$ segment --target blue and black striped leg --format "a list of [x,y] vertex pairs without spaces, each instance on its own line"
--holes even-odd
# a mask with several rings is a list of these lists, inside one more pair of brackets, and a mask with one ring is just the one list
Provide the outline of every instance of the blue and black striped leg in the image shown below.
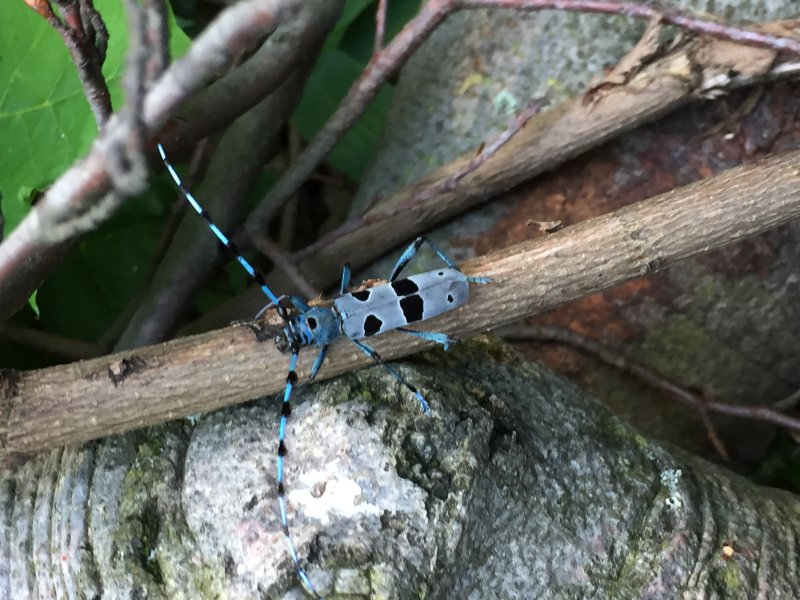
[[391,282],[396,280],[403,268],[408,265],[426,239],[424,236],[420,236],[408,247],[398,259],[393,268],[390,275],[389,280]]
[[346,293],[350,283],[351,274],[351,270],[350,263],[346,263],[343,267],[340,285],[340,295],[344,295]]
[[324,362],[328,349],[328,345],[324,345],[320,350],[313,364],[309,377],[309,381],[313,381],[321,368]]
[[414,393],[423,411],[426,415],[430,415],[430,408],[425,398],[417,388],[408,383],[399,372],[384,362],[376,351],[369,346],[356,340],[350,340],[378,364],[382,366],[401,384]]
[[454,345],[460,343],[459,339],[451,337],[444,333],[421,331],[413,330],[401,327],[396,330],[412,336],[437,343],[438,344],[442,345],[444,350],[447,351],[450,345]]
[[323,600],[321,595],[316,591],[300,561],[292,538],[289,529],[287,514],[284,478],[284,459],[286,455],[285,436],[287,421],[291,413],[291,406],[290,401],[292,389],[297,382],[296,367],[298,356],[297,352],[293,352],[291,356],[288,375],[283,399],[279,431],[279,438],[277,458],[277,489],[281,523],[291,558],[295,566],[299,578],[304,588],[315,598]]
[[162,160],[165,166],[184,197],[198,214],[205,220],[209,228],[219,240],[235,257],[238,262],[250,276],[259,286],[272,303],[276,305],[279,303],[279,299],[266,284],[265,280],[262,274],[251,265],[241,254],[236,246],[214,223],[210,215],[199,203],[187,188],[185,188],[180,177],[175,169],[169,161],[162,145],[158,142],[157,147]]
[[[460,271],[456,263],[442,250],[432,241],[425,236],[420,236],[411,244],[399,258],[390,274],[389,281],[394,281],[399,275],[402,270],[413,258],[423,243],[427,243],[434,251],[437,255],[449,268]],[[487,277],[475,277],[464,275],[469,283],[483,284],[490,283],[491,279]]]

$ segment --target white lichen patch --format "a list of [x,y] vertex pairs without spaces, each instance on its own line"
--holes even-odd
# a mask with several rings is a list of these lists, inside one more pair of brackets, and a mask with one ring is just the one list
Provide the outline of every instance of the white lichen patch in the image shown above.
[[339,569],[334,579],[334,588],[337,594],[368,596],[370,592],[370,584],[369,577],[362,571],[355,569]]
[[683,499],[679,487],[679,482],[682,475],[681,469],[667,469],[660,472],[660,478],[661,484],[667,488],[667,495],[665,502],[669,509],[675,512],[679,511],[683,506]]
[[[301,558],[305,558],[308,543],[321,531],[341,546],[357,546],[365,556],[381,531],[383,517],[387,514],[422,532],[428,525],[424,491],[397,473],[396,457],[382,440],[390,413],[364,402],[303,402],[305,394],[300,393],[287,426],[285,472],[287,510],[290,530]],[[209,415],[196,425],[186,463],[186,474],[182,497],[189,526],[207,557],[216,562],[230,565],[227,585],[242,597],[250,597],[278,582],[291,566],[281,527],[276,495],[275,464],[278,419],[273,406],[258,406],[221,415]],[[334,572],[327,572],[332,587]]]

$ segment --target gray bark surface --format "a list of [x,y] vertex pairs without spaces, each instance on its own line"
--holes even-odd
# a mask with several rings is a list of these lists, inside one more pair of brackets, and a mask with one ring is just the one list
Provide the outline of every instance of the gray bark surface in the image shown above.
[[[590,333],[592,338],[637,357],[641,364],[675,384],[733,404],[773,403],[800,388],[796,357],[800,352],[797,298],[798,228],[794,223],[748,241],[675,266],[660,275],[640,280],[640,289],[622,289],[576,303],[536,321]],[[356,212],[379,192],[382,197],[485,142],[491,142],[509,121],[497,99],[515,99],[518,109],[547,96],[554,107],[564,98],[583,95],[590,82],[632,50],[645,24],[629,19],[548,11],[525,14],[502,10],[461,12],[449,18],[414,55],[401,74],[381,149],[360,185]],[[550,181],[544,175],[429,233],[458,261],[535,236],[535,228],[514,227],[528,219],[571,223],[662,192],[661,182],[672,179],[674,187],[720,172],[768,152],[796,146],[796,140],[776,140],[779,130],[793,131],[794,116],[773,115],[750,124],[733,110],[715,108],[708,101],[625,135],[574,164],[560,169]],[[580,357],[568,360],[535,346],[530,353],[588,387],[591,392],[650,434],[707,457],[717,456],[699,416],[658,393],[642,387],[638,380]],[[678,0],[667,5],[692,12],[713,14],[732,23],[760,22],[797,17],[797,4],[782,0],[726,1]],[[733,460],[749,469],[760,463],[774,435],[774,428],[717,416],[713,421]],[[366,270],[366,277],[384,277],[396,256],[394,252]],[[726,124],[734,140],[720,145],[709,132]],[[749,148],[748,126],[764,135],[763,147]],[[416,263],[424,269],[436,264],[433,254],[424,250]],[[718,99],[718,105],[739,108],[740,98]],[[707,141],[700,151],[693,142],[697,137]],[[786,115],[796,115],[796,107],[786,105]],[[778,95],[773,105],[789,104]],[[585,185],[569,185],[570,180],[581,179]],[[692,112],[709,114],[704,122]]]
[[[428,419],[420,413],[413,397],[376,367],[323,384],[300,388],[288,430],[287,486],[292,533],[314,581],[328,598],[791,598],[798,586],[799,500],[788,493],[762,488],[708,463],[645,439],[570,383],[498,343],[484,338],[446,353],[432,351],[402,370],[408,379],[426,391],[435,413]],[[281,532],[275,497],[275,457],[279,403],[273,398],[199,417],[198,423],[175,423],[44,454],[0,478],[0,597],[9,598],[302,598]],[[731,544],[737,552],[727,561],[722,555],[723,544]]]

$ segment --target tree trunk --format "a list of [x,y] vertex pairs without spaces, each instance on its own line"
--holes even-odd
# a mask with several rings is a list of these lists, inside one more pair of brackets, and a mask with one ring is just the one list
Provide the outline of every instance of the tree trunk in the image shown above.
[[[797,316],[798,225],[791,224],[759,236],[569,304],[531,321],[536,324],[567,328],[637,357],[641,364],[675,384],[722,402],[737,404],[772,403],[800,388],[796,358],[800,350],[800,321]],[[632,50],[645,25],[630,19],[546,11],[522,15],[510,11],[484,10],[456,14],[431,36],[403,70],[381,152],[361,183],[356,210],[379,193],[383,196],[462,154],[493,140],[509,121],[503,107],[511,101],[518,109],[546,97],[552,106],[585,93],[590,83]],[[534,222],[558,222],[570,225],[800,144],[798,86],[797,82],[740,91],[713,101],[703,100],[646,125],[521,186],[433,232],[434,239],[459,261],[542,234]],[[647,433],[706,457],[717,457],[700,416],[616,370],[558,347],[526,344],[527,353],[576,380]],[[775,428],[716,415],[713,421],[734,462],[747,469],[761,462]],[[763,21],[793,18],[798,12],[794,3],[679,0],[668,6],[693,11],[709,11],[730,22]],[[384,277],[395,253],[368,270],[368,276]],[[429,252],[420,257],[422,264],[433,255]]]
[[[759,487],[702,460],[645,439],[567,381],[494,341],[482,338],[447,353],[432,351],[402,370],[407,378],[426,392],[434,412],[429,419],[420,414],[415,400],[379,367],[299,390],[287,433],[287,489],[291,531],[314,582],[326,597],[445,598],[791,598],[798,587],[797,542],[800,532],[798,500],[790,494]],[[38,456],[1,479],[0,596],[10,598],[276,598],[299,585],[284,542],[278,517],[274,476],[279,403],[273,398],[199,417],[198,423],[175,423]],[[734,555],[726,560],[724,546],[732,546]]]

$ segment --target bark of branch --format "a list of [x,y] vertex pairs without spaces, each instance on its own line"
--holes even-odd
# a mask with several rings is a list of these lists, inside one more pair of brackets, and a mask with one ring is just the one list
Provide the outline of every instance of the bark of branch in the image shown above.
[[[754,485],[711,464],[648,441],[562,379],[499,344],[483,341],[445,353],[432,354],[404,374],[429,390],[436,414],[422,418],[415,403],[379,368],[309,388],[298,395],[288,435],[287,476],[289,515],[295,540],[316,586],[325,596],[542,599],[573,598],[792,598],[798,586],[796,541],[800,531],[796,496]],[[183,423],[53,451],[32,460],[15,472],[0,472],[0,592],[3,596],[197,598],[275,598],[299,592],[295,571],[285,548],[275,500],[274,466],[278,402],[271,400],[202,417],[196,427]],[[732,557],[723,556],[723,546],[732,546]]]
[[[406,205],[422,191],[437,187],[463,169],[476,156],[473,150],[388,198],[360,218],[348,222],[316,244],[296,254],[294,258],[299,268],[318,289],[328,289],[336,283],[343,256],[348,258],[355,270],[369,264],[389,250],[433,227],[480,204],[496,198],[516,185],[554,168],[568,160],[708,94],[722,93],[740,87],[794,74],[800,71],[800,62],[772,65],[768,51],[740,47],[741,53],[723,49],[719,42],[696,40],[679,48],[644,68],[627,84],[607,89],[588,104],[582,96],[537,115],[484,165],[463,179],[457,189],[415,203],[400,217],[391,213],[396,207]],[[257,290],[248,290],[238,298],[192,325],[188,332],[204,331],[230,321],[233,315],[255,314],[263,305],[263,295]],[[292,282],[277,270],[267,278],[276,289],[293,290]],[[382,220],[381,214],[391,214]]]
[[369,64],[326,124],[309,143],[305,150],[264,198],[248,220],[247,227],[252,231],[264,230],[278,211],[293,195],[361,114],[383,84],[398,71],[413,53],[441,23],[453,13],[461,10],[486,8],[505,9],[530,12],[552,9],[569,12],[594,13],[609,15],[622,15],[648,21],[658,19],[663,23],[675,25],[696,33],[729,41],[800,54],[800,42],[789,36],[782,37],[721,22],[717,20],[632,2],[622,2],[586,0],[433,0],[423,5],[417,17],[406,25],[384,49],[373,56]]
[[[463,264],[465,272],[493,278],[491,285],[474,286],[469,304],[426,324],[426,328],[464,337],[513,322],[625,280],[662,269],[676,262],[777,226],[799,216],[800,152],[793,152],[741,168],[559,231],[548,237],[525,242]],[[286,358],[276,351],[269,335],[255,335],[249,326],[239,326],[140,350],[17,375],[8,385],[9,415],[3,448],[6,458],[102,436],[229,405],[281,389],[284,385]],[[360,367],[368,362],[355,347],[343,342],[333,345],[320,377],[327,378]],[[375,347],[386,360],[403,356],[431,345],[396,332],[376,337]],[[297,369],[302,381],[307,374],[314,352],[303,352]]]

